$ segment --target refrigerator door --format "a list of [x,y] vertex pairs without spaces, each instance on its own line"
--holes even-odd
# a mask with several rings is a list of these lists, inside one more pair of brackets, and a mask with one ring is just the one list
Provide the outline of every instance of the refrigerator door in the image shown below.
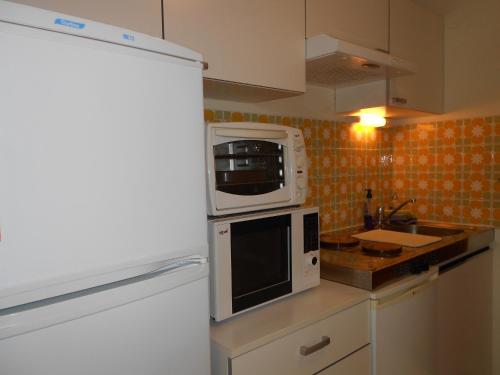
[[208,265],[204,264],[170,271],[160,271],[147,278],[139,278],[117,286],[80,295],[76,293],[61,300],[56,299],[0,311],[0,352],[1,374],[6,375],[25,375],[40,374],[63,375],[113,374],[128,375],[155,375],[174,374],[178,375],[209,374],[210,365],[209,356]]
[[[207,257],[207,250],[202,95],[202,66],[196,53],[157,39],[138,34],[132,38],[127,30],[60,15],[0,1],[0,154],[0,309],[72,292],[152,271],[146,265],[174,258],[198,254]],[[29,26],[18,24],[28,19]]]
[[[437,346],[437,269],[434,268],[424,274],[416,276],[411,276],[392,287],[391,286],[379,293],[378,298],[372,300],[371,344],[372,350],[372,375],[397,375],[401,374],[410,375],[437,375],[437,360],[436,356]],[[393,290],[393,294],[387,294],[389,290]]]

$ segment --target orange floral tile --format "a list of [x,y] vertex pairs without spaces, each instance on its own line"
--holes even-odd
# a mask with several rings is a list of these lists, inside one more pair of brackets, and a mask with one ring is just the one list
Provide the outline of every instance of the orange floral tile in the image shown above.
[[415,180],[415,188],[417,191],[419,195],[427,195],[432,191],[433,191],[435,186],[435,182],[431,175],[425,174],[423,175],[419,175]]
[[468,192],[471,198],[476,199],[482,199],[485,192],[490,191],[489,181],[486,176],[480,173],[472,173],[464,182],[464,190]]
[[302,130],[304,139],[304,144],[305,142],[306,147],[311,147],[313,143],[313,140],[316,139],[317,135],[317,130],[313,125],[311,120],[307,119],[302,122],[302,124],[298,127]]
[[442,167],[445,170],[455,170],[462,162],[462,157],[461,153],[457,152],[456,147],[447,147],[438,150],[437,156],[437,160],[438,166]]
[[339,197],[341,199],[345,200],[350,192],[351,190],[351,183],[347,178],[343,177],[341,177],[336,185],[336,193]]
[[214,117],[214,112],[211,110],[205,109],[204,112],[204,120],[207,122],[211,122],[213,121],[215,116]]
[[464,154],[464,160],[466,165],[470,166],[472,170],[477,171],[482,171],[485,166],[491,165],[492,161],[493,161],[493,157],[492,153],[487,150],[484,146],[480,145],[472,147],[469,151]]
[[407,152],[406,152],[402,150],[401,151],[395,150],[393,157],[392,164],[395,171],[402,171],[406,169],[410,164],[410,157]]
[[425,123],[427,124],[418,124],[414,130],[411,135],[415,142],[421,147],[429,147],[435,139],[436,135],[436,132],[434,124]]
[[341,203],[335,213],[335,216],[337,220],[337,227],[341,228],[347,226],[350,218],[349,217],[349,209],[347,204],[345,203]]
[[368,173],[370,173],[370,171],[376,171],[378,166],[379,166],[378,154],[379,154],[377,150],[368,150],[367,152],[366,150],[366,155],[365,164],[368,169]]
[[483,202],[479,201],[469,201],[468,204],[463,207],[463,216],[466,222],[474,224],[480,224],[490,221],[491,211],[490,207],[485,207]]
[[436,184],[436,185],[439,190],[443,192],[443,195],[450,196],[449,194],[456,193],[454,192],[460,191],[461,187],[461,181],[456,177],[454,173],[447,173],[443,174],[442,178],[437,179]]
[[338,174],[340,175],[345,175],[349,172],[350,166],[350,152],[346,150],[342,150],[337,156],[337,160],[336,158],[337,163],[336,165]]
[[346,123],[340,123],[336,128],[336,137],[339,147],[343,147],[344,148],[349,147],[351,143],[350,134],[350,125]]
[[491,135],[492,131],[492,126],[485,122],[484,118],[476,118],[471,121],[465,125],[465,137],[471,140],[472,143],[475,144],[483,143],[487,137]]
[[461,207],[451,200],[446,200],[435,203],[435,214],[436,220],[451,222],[457,222],[462,215],[462,211]]
[[334,186],[331,184],[327,182],[324,181],[320,184],[319,189],[319,195],[323,200],[323,202],[330,202],[334,195]]
[[447,121],[442,124],[438,125],[437,130],[437,139],[441,141],[445,145],[452,145],[456,143],[456,140],[460,138],[461,134],[461,129],[459,125],[454,121]]
[[335,135],[335,130],[333,126],[331,121],[323,121],[320,126],[319,131],[319,139],[323,148],[328,148],[333,147],[334,143]]
[[392,132],[386,129],[377,129],[377,134],[379,141],[380,147],[384,149],[391,147],[392,147]]
[[423,150],[419,150],[418,154],[417,154],[415,160],[416,164],[419,169],[419,170],[424,172],[429,170],[429,169],[435,165],[435,155],[431,153],[429,149],[421,149]]
[[329,149],[325,149],[327,150],[323,150],[323,151],[319,157],[319,173],[324,177],[329,177],[333,176],[335,168],[335,158],[333,152]]
[[291,121],[290,117],[286,116],[282,118],[282,125],[289,126],[291,126]]
[[243,117],[242,113],[238,112],[232,112],[231,115],[231,121],[235,122],[239,122],[243,121]]
[[411,209],[417,216],[417,218],[423,219],[428,218],[433,214],[434,210],[433,202],[428,200],[421,199],[417,199],[416,203],[412,205]]
[[258,122],[263,123],[267,123],[269,122],[268,117],[267,115],[260,115],[258,118]]
[[404,196],[409,188],[410,186],[410,181],[405,174],[395,174],[393,177],[393,183],[392,185],[393,191],[400,195]]
[[399,126],[394,128],[392,136],[393,144],[394,148],[404,148],[406,145],[410,140],[410,129],[404,126]]

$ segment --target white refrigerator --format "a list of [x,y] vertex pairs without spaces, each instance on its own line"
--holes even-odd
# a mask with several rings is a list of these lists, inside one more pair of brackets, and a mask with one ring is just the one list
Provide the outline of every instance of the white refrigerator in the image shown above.
[[202,57],[198,53],[165,41],[119,28],[0,0],[0,371],[1,375],[58,374],[159,374],[192,375],[209,373],[209,333],[208,284],[202,90]]

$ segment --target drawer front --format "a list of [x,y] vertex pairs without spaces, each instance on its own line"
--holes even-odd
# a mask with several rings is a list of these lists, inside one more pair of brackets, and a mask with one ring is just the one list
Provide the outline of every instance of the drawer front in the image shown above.
[[231,360],[232,375],[257,374],[268,374],[272,375],[281,374],[293,375],[298,374],[311,374],[321,370],[369,343],[369,303],[366,301],[313,324]]
[[342,360],[318,373],[316,375],[371,375],[371,350],[370,345],[368,345],[354,353]]

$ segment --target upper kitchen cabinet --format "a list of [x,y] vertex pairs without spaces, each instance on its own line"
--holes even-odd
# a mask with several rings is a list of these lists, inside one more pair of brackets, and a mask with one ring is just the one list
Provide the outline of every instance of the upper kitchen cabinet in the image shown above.
[[399,108],[405,108],[423,112],[438,113],[443,112],[443,52],[444,26],[442,16],[438,15],[410,0],[390,0],[390,54],[416,63],[417,71],[415,75],[397,78],[390,80],[389,96],[388,100],[390,105]]
[[164,0],[165,34],[166,39],[189,47],[202,53],[209,66],[204,73],[204,90],[207,97],[250,102],[268,100],[299,94],[305,92],[305,45],[304,41],[305,13],[304,0],[260,0],[244,1],[222,0]]
[[11,1],[58,12],[73,16],[84,18],[129,29],[158,37],[162,37],[161,0],[54,0],[9,0]]
[[369,48],[385,51],[389,50],[389,0],[306,0],[306,37],[311,37],[321,34],[327,34],[342,40]]

